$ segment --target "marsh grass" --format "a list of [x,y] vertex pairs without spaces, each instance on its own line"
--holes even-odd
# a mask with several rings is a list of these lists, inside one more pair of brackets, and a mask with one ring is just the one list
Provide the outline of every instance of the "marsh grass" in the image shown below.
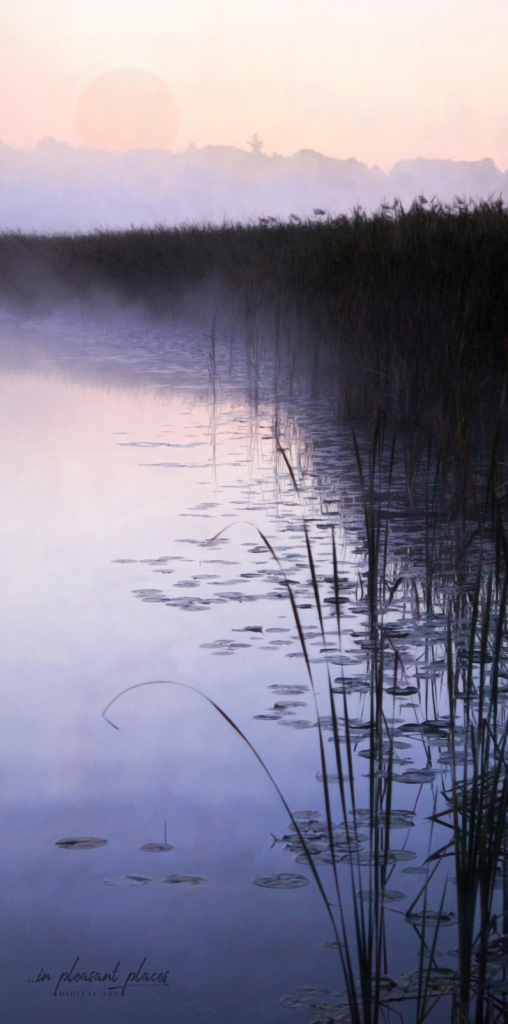
[[236,348],[244,351],[253,405],[258,401],[262,366],[272,361],[276,392],[281,386],[291,393],[305,382],[313,399],[332,403],[339,420],[352,423],[359,438],[366,428],[371,434],[381,409],[379,429],[395,431],[404,466],[408,505],[417,508],[427,488],[429,569],[439,544],[439,517],[448,516],[457,524],[456,551],[471,542],[460,526],[476,504],[482,516],[485,500],[496,517],[495,494],[502,505],[508,492],[508,430],[505,406],[508,342],[508,208],[499,202],[445,206],[420,199],[407,211],[398,202],[370,216],[358,209],[349,216],[303,222],[210,225],[94,232],[80,236],[26,236],[13,232],[0,235],[0,295],[3,301],[44,310],[66,300],[92,301],[105,293],[163,315],[188,304],[194,315],[212,308],[211,378],[215,379],[216,357],[221,334],[227,335],[230,359]]
[[[270,771],[245,734],[213,700],[206,698],[254,754],[283,802],[326,909],[337,950],[351,1024],[378,1024],[394,1015],[408,1024],[448,1020],[460,1024],[502,1024],[508,1014],[508,726],[500,697],[506,662],[508,547],[504,524],[507,494],[506,341],[508,334],[508,213],[501,203],[444,207],[417,202],[407,213],[398,205],[370,218],[361,213],[320,224],[188,229],[52,240],[5,237],[0,240],[11,268],[23,252],[47,256],[67,288],[85,292],[99,282],[156,296],[215,273],[243,298],[251,400],[257,405],[263,317],[275,328],[275,386],[284,375],[292,387],[302,365],[310,366],[313,381],[327,375],[338,416],[350,419],[362,515],[356,529],[365,554],[365,569],[358,580],[368,625],[368,808],[360,808],[354,779],[355,743],[346,679],[332,681],[328,659],[325,670],[332,743],[326,749],[311,661],[295,595],[272,544],[257,531],[283,574],[313,696],[331,874],[326,880],[303,825],[295,818]],[[417,723],[428,767],[432,764],[428,730],[447,728],[449,783],[434,788],[426,878],[404,917],[418,939],[417,969],[409,979],[395,981],[390,975],[394,908],[389,906],[389,884],[396,866],[390,851],[390,827],[396,813],[395,727],[387,714],[387,681],[394,708],[397,695],[407,691],[407,678],[392,615],[399,598],[411,607],[410,620],[422,627],[438,615],[448,624],[443,685],[425,681],[425,720]],[[299,499],[317,623],[325,648],[332,628],[342,649],[340,564],[333,527],[331,531],[332,599],[324,606],[301,489],[288,453],[277,440],[277,452]],[[423,562],[421,579],[391,555],[391,524],[395,501],[399,515],[404,494],[404,515],[418,524]],[[450,903],[455,905],[459,959],[455,970],[438,967],[440,930],[452,921]],[[333,821],[338,803],[346,839],[337,844]],[[210,376],[216,376],[216,321],[211,334]],[[332,795],[330,776],[338,779],[338,797]],[[283,331],[283,322],[299,323],[298,329]],[[346,1020],[336,1009],[325,1020]],[[455,866],[455,885],[447,878],[451,863]]]
[[456,523],[455,546],[458,560],[475,539],[478,522],[466,533],[463,525],[476,505],[486,529],[484,504],[490,505],[491,521],[508,495],[508,426],[505,408],[508,338],[508,209],[501,201],[444,205],[421,198],[406,210],[397,202],[370,216],[358,208],[351,215],[298,223],[273,221],[256,224],[195,225],[68,236],[0,234],[0,296],[4,302],[45,312],[66,299],[93,303],[105,295],[163,316],[177,311],[212,322],[209,376],[214,383],[221,336],[227,337],[230,364],[235,350],[242,350],[253,407],[258,406],[263,366],[273,365],[275,391],[295,392],[304,385],[314,400],[332,405],[339,420],[354,425],[359,444],[365,430],[370,435],[382,409],[379,430],[396,432],[404,469],[406,498],[410,509],[425,505],[429,515],[427,607],[431,593],[432,566],[439,558],[443,519]]
[[[325,877],[304,823],[293,814],[274,777],[246,735],[213,699],[204,697],[250,749],[281,799],[326,909],[338,955],[348,1010],[327,1007],[327,1022],[350,1020],[350,1024],[379,1024],[393,1016],[407,1024],[449,1020],[460,1024],[501,1024],[506,1019],[508,991],[508,832],[508,721],[499,719],[508,590],[508,552],[491,463],[481,509],[472,473],[467,475],[481,541],[475,575],[466,577],[457,597],[440,595],[440,571],[426,573],[421,604],[416,582],[394,574],[389,562],[389,513],[397,443],[379,410],[366,459],[356,435],[353,440],[362,492],[366,559],[366,608],[369,635],[368,808],[359,809],[355,780],[355,744],[345,679],[332,681],[328,659],[326,669],[331,728],[331,761],[327,755],[311,660],[297,602],[277,553],[263,532],[256,532],[276,562],[285,582],[314,700],[331,877]],[[392,700],[408,686],[403,661],[387,617],[401,591],[413,604],[413,618],[418,622],[438,608],[447,622],[445,685],[440,695],[432,682],[431,702],[435,720],[439,701],[447,700],[450,783],[435,789],[427,861],[429,872],[404,916],[418,938],[417,967],[410,977],[393,980],[391,958],[393,924],[389,884],[396,864],[389,839],[395,804],[394,724],[387,717],[385,651],[394,653]],[[300,486],[286,451],[278,441],[277,450],[301,504],[304,536],[318,625],[324,648],[332,627],[342,648],[340,564],[333,527],[331,533],[333,601],[325,606],[332,619],[326,617]],[[441,928],[456,919],[459,961],[456,970],[440,967],[436,959]],[[330,776],[338,779],[338,800],[345,836],[337,843]],[[433,549],[435,529],[431,503],[425,522],[425,550]],[[437,723],[420,723],[420,738],[430,760],[425,728]],[[436,837],[443,826],[451,835],[442,845]],[[455,886],[449,886],[449,863],[455,863]],[[105,708],[104,717],[115,727],[108,713],[123,691]],[[490,516],[493,533],[488,542],[484,525]],[[467,620],[467,644],[457,642]],[[501,909],[493,910],[501,884]],[[163,681],[136,685],[183,685]],[[435,908],[436,884],[441,895]]]
[[286,377],[293,381],[305,366],[317,391],[322,390],[324,378],[334,378],[339,413],[371,422],[380,403],[390,423],[412,428],[412,442],[407,452],[409,482],[422,455],[425,435],[441,436],[448,447],[459,433],[467,446],[471,438],[490,431],[493,396],[497,400],[505,367],[508,330],[508,211],[501,201],[474,204],[457,201],[449,207],[420,198],[407,211],[397,202],[370,216],[358,208],[349,216],[296,223],[276,221],[256,224],[195,225],[68,236],[0,234],[0,293],[5,301],[42,304],[73,297],[88,298],[109,289],[124,302],[143,302],[161,311],[176,304],[187,289],[206,285],[225,308],[236,304],[244,323],[246,342],[255,364],[262,334],[278,335]]

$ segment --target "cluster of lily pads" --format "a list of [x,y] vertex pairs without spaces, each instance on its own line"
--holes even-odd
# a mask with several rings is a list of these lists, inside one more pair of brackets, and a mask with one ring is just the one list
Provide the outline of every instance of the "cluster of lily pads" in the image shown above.
[[[155,881],[167,884],[188,884],[194,886],[202,883],[207,880],[201,876],[172,874],[159,879],[134,873],[104,879],[104,884],[119,886],[135,886],[146,885]],[[70,850],[89,850],[99,848],[108,845],[108,840],[102,838],[89,836],[63,838],[54,844],[61,849]],[[141,851],[148,853],[160,853],[169,852],[175,848],[172,844],[166,843],[151,842],[141,845]]]

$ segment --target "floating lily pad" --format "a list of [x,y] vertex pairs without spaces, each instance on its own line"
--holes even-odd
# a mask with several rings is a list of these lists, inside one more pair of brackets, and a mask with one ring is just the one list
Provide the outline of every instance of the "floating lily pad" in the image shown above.
[[304,685],[274,684],[268,687],[277,694],[290,695],[298,695],[308,691],[309,687]]
[[[361,851],[349,853],[341,859],[344,863],[362,866],[370,866],[376,862],[375,855],[368,850],[364,851]],[[382,863],[382,854],[377,857],[377,864]]]
[[[402,829],[413,827],[415,827],[415,823],[410,818],[403,815],[392,812],[389,821],[389,826],[391,830]],[[380,827],[386,828],[386,820],[384,816],[380,820]]]
[[508,979],[497,979],[489,982],[489,990],[497,996],[506,995],[508,994]]
[[145,852],[157,853],[158,852],[168,852],[174,849],[173,845],[165,843],[147,843],[142,846],[141,850]]
[[285,712],[285,711],[295,707],[303,707],[307,706],[305,702],[299,701],[284,700],[280,700],[275,703],[274,704],[273,708],[268,710],[272,710],[276,712]]
[[[443,984],[452,982],[456,977],[456,971],[450,968],[439,966],[434,966],[425,969],[424,976],[426,983],[428,982],[434,987],[436,987],[436,983]],[[417,982],[418,982],[420,974],[420,970],[416,970],[409,975],[410,978]]]
[[57,841],[55,845],[62,849],[75,849],[86,850],[101,847],[107,845],[108,840],[95,837],[72,837]]
[[313,1009],[326,1015],[313,1019],[312,1024],[347,1024],[351,1022],[351,1015],[339,1005],[333,1004],[317,1004]]
[[[351,822],[350,824],[349,835],[351,844],[365,842],[369,838],[367,834],[356,831]],[[348,841],[348,833],[344,831],[334,832],[334,842],[345,843]]]
[[294,889],[303,887],[309,884],[310,879],[302,875],[284,872],[267,876],[258,877],[253,880],[255,885],[262,887],[273,889]]
[[405,915],[405,920],[414,925],[421,926],[424,924],[437,925],[443,927],[453,925],[457,920],[455,912],[439,912],[431,910],[425,911],[413,911]]
[[[408,809],[396,808],[392,808],[390,818],[390,822],[397,818],[411,819],[415,817],[415,812]],[[356,816],[358,820],[366,822],[370,820],[373,814],[369,808],[357,808],[356,812]],[[380,827],[383,827],[387,815],[383,812],[375,816],[376,820]]]
[[[325,833],[324,829],[317,830],[313,828],[301,827],[299,831],[307,843],[314,843],[320,841],[329,842],[325,837]],[[289,835],[287,838],[291,845],[294,845],[300,843],[300,839],[293,828],[293,834]]]
[[334,680],[333,692],[341,694],[345,691],[348,692],[353,692],[357,691],[362,692],[368,692],[370,688],[370,680],[364,675],[360,675],[358,676],[345,678],[337,677]]
[[385,689],[385,693],[397,696],[401,698],[408,696],[413,695],[419,692],[419,687],[413,686],[402,687],[391,687]]
[[378,988],[382,993],[393,992],[398,988],[397,984],[394,979],[386,975],[381,975],[372,978],[372,986],[380,987]]
[[460,750],[443,754],[438,759],[438,763],[448,765],[459,765],[472,762],[473,760],[473,756],[471,751],[466,751]]
[[169,884],[187,884],[195,886],[200,884],[206,881],[205,877],[192,875],[179,875],[175,874],[173,875],[169,875],[161,880],[161,882]]
[[436,776],[436,772],[430,769],[421,769],[419,770],[411,770],[407,771],[402,774],[393,773],[393,779],[398,782],[409,784],[421,784],[433,782]]
[[[389,820],[389,826],[390,830],[404,829],[408,828],[415,827],[415,823],[410,816],[412,812],[408,812],[407,816],[403,812],[397,811],[392,811]],[[375,817],[373,824],[378,828],[387,829],[387,819],[385,814],[380,814]],[[357,816],[360,823],[364,826],[369,823],[368,817],[362,817],[358,814]],[[353,829],[353,822],[349,822],[349,827]]]
[[289,831],[293,834],[288,837],[292,841],[298,841],[297,832],[305,836],[306,840],[314,840],[322,838],[325,836],[326,826],[312,820],[308,822],[300,822],[297,829],[296,825],[292,823],[288,826]]
[[317,999],[321,996],[329,994],[330,990],[325,988],[316,988],[307,986],[299,989],[297,995],[285,997],[280,1000],[280,1005],[292,1008],[315,1008]]
[[136,874],[128,874],[130,875],[118,876],[104,880],[106,885],[125,886],[135,886],[146,885],[154,881],[153,878]]
[[307,729],[313,727],[309,721],[305,720],[298,719],[292,720],[279,719],[279,725],[290,727],[299,730]]
[[[319,851],[315,851],[309,847],[311,856],[310,857],[306,854],[302,852],[295,857],[295,862],[301,864],[308,864],[311,860],[314,864],[323,865],[328,865],[332,864],[334,859],[330,850]],[[341,858],[341,854],[335,853],[335,861],[338,862]]]
[[[331,773],[327,773],[327,783],[335,782],[339,782],[340,781],[338,773],[334,773],[330,772]],[[320,782],[324,781],[323,773],[318,772],[316,777]],[[343,775],[343,779],[344,783],[350,782],[350,777],[347,775]]]
[[[398,890],[386,889],[383,892],[383,896],[384,902],[388,903],[400,901],[406,897],[406,894]],[[370,890],[360,891],[358,893],[363,901],[370,902],[374,902],[381,898],[381,891]]]

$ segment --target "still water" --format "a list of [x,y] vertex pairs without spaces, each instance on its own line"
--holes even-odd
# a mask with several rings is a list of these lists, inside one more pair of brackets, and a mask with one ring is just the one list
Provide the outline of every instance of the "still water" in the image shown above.
[[[271,364],[256,370],[255,397],[248,363],[227,339],[211,348],[210,335],[185,323],[129,322],[128,316],[110,313],[98,320],[67,315],[39,321],[3,315],[0,402],[2,449],[2,750],[4,1019],[8,1022],[105,1021],[160,1024],[252,1024],[317,1018],[280,1002],[306,985],[336,993],[344,988],[329,922],[308,866],[281,839],[288,831],[288,815],[251,749],[202,695],[218,704],[246,735],[273,774],[291,809],[324,812],[316,717],[327,714],[326,665],[350,678],[350,715],[361,724],[368,712],[365,680],[365,605],[360,576],[365,564],[355,517],[355,467],[329,405],[310,399],[303,382],[290,398],[275,393]],[[430,814],[443,763],[425,786],[399,785],[397,809],[410,812],[391,842],[418,866],[428,850]],[[319,633],[302,523],[305,512],[324,598],[330,595],[331,522],[336,529],[344,607],[341,642],[325,599],[326,649]],[[417,943],[410,925],[394,914],[396,971],[414,971]],[[443,622],[437,617],[406,661],[413,666],[432,640],[434,659],[426,680],[442,672]],[[314,704],[285,581],[290,580],[308,642],[320,710]],[[402,856],[391,883],[402,912],[411,904],[423,880],[406,872]],[[400,773],[429,765],[412,741],[399,744]],[[294,888],[276,888],[253,882],[282,872],[304,877]],[[123,690],[148,681],[175,681],[186,686],[142,686],[121,696],[104,720],[103,709]],[[299,500],[274,436],[288,449],[302,492]],[[416,716],[408,700],[390,704],[397,723]],[[367,789],[368,762],[357,759],[357,793]],[[81,849],[62,840],[81,837],[107,840]],[[411,826],[417,796],[420,828]],[[279,557],[277,564],[260,534],[267,538]],[[142,850],[146,844],[166,845],[171,849]]]

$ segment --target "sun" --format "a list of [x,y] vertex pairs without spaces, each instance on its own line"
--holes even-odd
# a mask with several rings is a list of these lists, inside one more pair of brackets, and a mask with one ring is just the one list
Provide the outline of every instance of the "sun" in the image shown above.
[[76,117],[78,132],[82,143],[88,148],[122,151],[137,149],[170,149],[178,132],[179,114],[176,99],[167,85],[157,75],[138,69],[125,68],[107,72],[94,79],[84,90],[77,104]]

